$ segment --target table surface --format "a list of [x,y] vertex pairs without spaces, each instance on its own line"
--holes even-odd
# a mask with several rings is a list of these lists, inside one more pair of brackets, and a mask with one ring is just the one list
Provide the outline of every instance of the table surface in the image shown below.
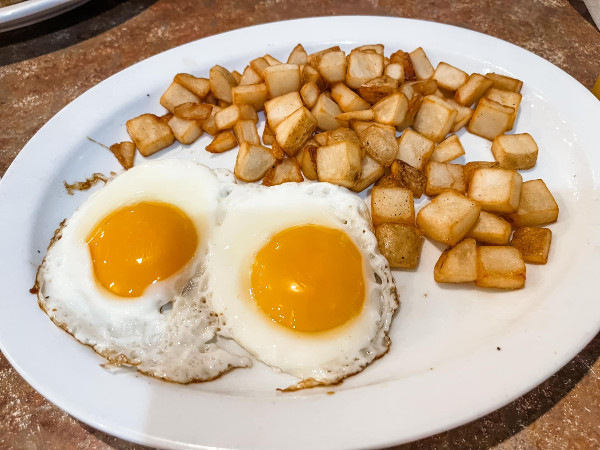
[[[90,2],[64,15],[33,26],[0,34],[0,176],[4,173],[21,149],[40,127],[69,102],[107,77],[141,60],[168,49],[197,39],[245,26],[301,17],[358,14],[406,17],[446,23],[485,33],[511,42],[535,53],[563,69],[589,89],[600,72],[600,34],[586,15],[580,1],[552,0],[474,0],[459,2],[445,0],[371,1],[303,0],[218,1],[210,0],[109,0],[101,2]],[[600,448],[600,333],[568,364],[544,383],[508,405],[480,419],[450,431],[399,447],[405,449],[470,448],[477,449]],[[48,402],[29,386],[0,353],[0,448],[28,448],[139,449],[143,447],[114,438],[77,421]]]

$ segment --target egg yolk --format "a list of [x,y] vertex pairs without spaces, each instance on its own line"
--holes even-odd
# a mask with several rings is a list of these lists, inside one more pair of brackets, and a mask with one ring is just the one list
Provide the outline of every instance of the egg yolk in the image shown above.
[[309,332],[317,332],[332,329],[349,321],[361,311],[365,296],[362,254],[344,231],[313,225],[295,227],[279,232],[257,253],[251,272],[251,294],[259,306],[272,320],[295,330]]
[[180,270],[192,257],[196,251],[198,238],[194,225],[183,211],[167,203],[151,202],[141,202],[123,207],[113,212],[100,221],[87,238],[96,279],[102,286],[118,296],[125,297],[139,297],[149,285],[167,278]]

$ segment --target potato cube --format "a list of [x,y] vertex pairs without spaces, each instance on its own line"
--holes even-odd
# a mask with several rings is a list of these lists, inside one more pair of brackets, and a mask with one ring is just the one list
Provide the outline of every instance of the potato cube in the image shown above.
[[169,112],[174,113],[175,106],[185,103],[191,102],[194,103],[200,103],[200,97],[195,94],[178,83],[173,82],[160,98],[160,102],[162,106],[166,108]]
[[[338,120],[349,121],[370,121],[374,120],[374,112],[370,109],[365,110],[355,111],[346,112],[341,114],[336,117]],[[395,134],[395,129],[394,132]]]
[[390,55],[390,63],[397,63],[403,65],[405,77],[405,81],[412,81],[417,79],[414,67],[410,57],[408,53],[401,50],[399,50]]
[[[279,65],[280,65],[283,63],[269,54],[266,54],[263,58],[268,62],[270,66]],[[264,73],[264,70],[263,71]]]
[[362,159],[361,174],[360,178],[356,185],[349,188],[355,192],[360,192],[379,180],[383,176],[385,171],[384,166],[372,158],[368,155],[364,155],[366,156]]
[[383,54],[360,51],[354,49],[348,56],[348,60],[347,71],[345,81],[350,88],[357,89],[366,82],[374,78],[380,77],[383,73],[384,65],[384,59]]
[[472,73],[465,83],[457,89],[454,98],[456,102],[464,106],[470,107],[482,98],[485,93],[492,85],[493,81],[478,73]]
[[290,93],[268,100],[264,105],[266,118],[270,128],[275,131],[277,127],[284,119],[303,106],[302,100],[298,92],[290,92]]
[[433,239],[448,245],[456,245],[467,233],[475,223],[479,215],[481,208],[478,203],[464,196],[449,190],[441,193],[419,211],[416,218],[417,226],[423,230],[426,235]]
[[306,107],[302,106],[283,120],[276,128],[275,134],[277,142],[288,155],[292,156],[302,147],[315,131],[317,125],[317,121],[310,111]]
[[396,159],[398,152],[398,144],[395,138],[395,130],[391,131],[374,125],[372,125],[362,131],[358,135],[362,146],[371,157],[384,166],[389,166]]
[[240,79],[237,86],[244,86],[248,85],[261,84],[264,80],[260,74],[256,71],[249,65],[244,69],[241,79]]
[[522,98],[521,94],[515,92],[497,89],[493,87],[486,92],[485,97],[498,103],[505,106],[513,108],[513,112],[511,116],[507,130],[512,130],[518,111]]
[[328,84],[323,78],[317,69],[308,64],[305,64],[302,69],[301,74],[301,80],[302,84],[312,83],[311,82],[316,84],[320,91],[323,91],[328,88]]
[[[336,129],[321,133],[315,136],[320,141],[325,141],[321,145],[329,145],[340,142],[350,142],[359,146],[362,145],[358,137],[354,131],[345,127],[341,127]],[[366,153],[361,149],[361,158]]]
[[333,52],[337,52],[341,51],[340,46],[335,46],[307,55],[307,65],[309,65],[316,69],[318,69],[321,58],[328,53]]
[[134,143],[127,141],[117,143],[110,146],[110,150],[117,159],[120,164],[127,170],[133,167],[134,163],[135,151],[136,147]]
[[332,51],[321,56],[317,69],[318,69],[322,77],[330,84],[332,84],[345,81],[347,64],[346,59],[346,54],[342,51]]
[[262,146],[253,144],[246,142],[241,142],[234,169],[234,173],[237,178],[243,181],[248,182],[257,181],[261,179],[265,174],[275,163],[276,159],[270,149]]
[[543,180],[537,179],[522,183],[520,200],[516,212],[508,215],[508,219],[517,227],[536,226],[551,223],[557,220],[559,212],[558,205]]
[[347,122],[339,120],[336,117],[342,113],[342,112],[337,103],[334,101],[324,93],[322,93],[311,110],[312,113],[316,119],[318,128],[325,131],[348,126]]
[[398,81],[395,79],[388,76],[382,76],[370,80],[362,84],[358,90],[358,94],[367,102],[371,104],[375,104],[386,97],[395,93],[398,91]]
[[335,184],[347,187],[352,187],[359,181],[361,173],[362,165],[359,146],[349,142],[338,143],[319,147],[316,158],[319,181],[329,182]]
[[260,57],[253,60],[249,63],[250,67],[259,75],[264,79],[263,74],[264,70],[268,67],[270,67],[270,63],[263,57]]
[[331,93],[333,100],[337,102],[343,112],[366,110],[370,109],[370,104],[357,95],[355,92],[342,83],[336,83],[331,89]]
[[213,105],[205,104],[201,104],[190,102],[180,104],[174,107],[173,114],[177,117],[182,119],[191,120],[203,120],[208,118],[212,110]]
[[373,52],[383,55],[384,51],[384,45],[382,44],[366,44],[368,45],[363,45],[355,48],[354,51]]
[[213,136],[217,134],[219,130],[216,124],[215,119],[216,114],[222,110],[219,106],[213,105],[210,115],[207,119],[203,120],[199,120],[198,122],[201,128],[207,133]]
[[263,75],[270,97],[273,98],[292,92],[300,90],[301,84],[300,70],[298,65],[294,64],[280,64],[264,68]]
[[508,246],[481,246],[477,248],[477,279],[475,283],[478,287],[484,287],[504,289],[518,289],[524,287],[526,276],[526,268],[520,251],[514,247]]
[[169,146],[173,143],[175,138],[171,128],[160,120],[156,115],[150,114],[143,114],[126,122],[126,128],[132,140],[143,156],[149,156]]
[[274,155],[276,159],[280,160],[285,158],[286,154],[279,144],[278,143],[276,139],[272,144],[271,149],[272,154]]
[[526,227],[516,229],[512,238],[511,245],[520,251],[525,262],[543,264],[547,263],[552,237],[552,233],[550,229],[546,228]]
[[230,150],[234,148],[239,144],[234,134],[231,130],[227,130],[219,133],[214,137],[210,144],[206,146],[206,151],[213,153],[222,153],[226,151]]
[[203,134],[203,131],[198,121],[184,119],[174,116],[167,122],[177,140],[181,143],[185,145],[191,144]]
[[397,63],[391,63],[384,67],[384,75],[391,78],[395,80],[399,83],[404,83],[404,65]]
[[450,131],[454,124],[455,118],[457,114],[457,110],[451,105],[444,100],[434,95],[427,95],[423,100],[415,118],[413,125],[414,129],[424,136],[436,142],[441,142]]
[[465,154],[465,151],[458,137],[454,134],[452,134],[442,142],[436,145],[432,154],[429,159],[429,161],[444,162],[448,162],[457,158]]
[[320,91],[315,82],[310,82],[303,85],[300,91],[301,97],[306,107],[312,108],[316,102],[320,94]]
[[538,148],[536,143],[527,132],[522,134],[508,135],[502,135],[498,136],[493,140],[491,149],[495,159],[499,162],[500,167],[508,169],[530,169],[534,167],[537,160]]
[[185,73],[178,73],[174,78],[174,82],[178,83],[193,93],[201,99],[205,97],[209,94],[210,90],[210,83],[208,79],[204,78],[198,78],[192,75]]
[[427,179],[422,171],[401,160],[395,160],[391,166],[391,175],[393,182],[393,184],[400,187],[404,187],[411,190],[415,198],[420,198],[423,194],[425,190]]
[[289,182],[300,182],[304,181],[298,162],[293,158],[288,158],[276,162],[274,166],[267,171],[263,179],[262,185],[269,186],[277,185]]
[[425,193],[429,196],[435,196],[448,189],[452,189],[462,194],[464,194],[466,190],[464,179],[463,166],[457,164],[441,163],[433,161],[429,161],[425,167],[425,175],[427,178]]
[[481,211],[479,217],[472,228],[469,231],[466,236],[474,239],[478,242],[495,245],[508,245],[512,229],[510,223],[495,214],[484,211]]
[[314,139],[310,138],[304,146],[296,155],[296,157],[299,162],[301,166],[302,171],[305,177],[310,180],[318,180],[316,159],[319,146]]
[[491,212],[508,213],[516,211],[519,205],[519,201],[521,193],[522,177],[517,171],[498,168],[482,168],[474,171],[468,189],[468,196],[480,204],[482,210]]
[[209,79],[211,91],[216,98],[230,103],[232,102],[232,97],[231,88],[237,86],[237,82],[233,76],[228,70],[221,66],[216,65],[209,70]]
[[238,143],[245,142],[254,144],[259,145],[261,144],[257,129],[256,123],[252,120],[246,120],[239,120],[233,127],[233,131]]
[[434,70],[426,54],[423,49],[420,47],[409,53],[410,58],[412,62],[417,79],[422,80],[430,78],[434,76]]
[[438,87],[454,92],[467,81],[468,77],[467,73],[451,65],[444,62],[440,62],[435,70],[432,78],[436,80]]
[[287,62],[289,64],[295,64],[302,65],[307,64],[308,59],[308,55],[304,48],[301,44],[297,44],[292,51],[289,56]]
[[498,162],[494,161],[495,162],[481,161],[473,161],[465,164],[464,168],[464,172],[465,182],[467,189],[468,189],[473,174],[477,169],[484,168],[499,168],[500,166]]
[[508,128],[514,109],[510,107],[504,106],[496,102],[483,97],[479,102],[468,125],[468,131],[472,133],[490,140],[504,133]]
[[385,223],[375,227],[375,233],[377,240],[379,249],[382,254],[388,261],[390,267],[395,268],[415,269],[418,266],[423,242],[423,235],[422,231],[411,225],[391,223]]
[[495,88],[515,92],[520,92],[523,82],[517,79],[503,75],[498,74],[494,73],[489,73],[485,76],[492,80],[494,89]]
[[456,246],[448,248],[441,254],[434,268],[434,278],[437,283],[463,283],[472,282],[477,279],[477,249],[475,240],[467,238],[459,242]]
[[372,188],[371,197],[371,212],[373,225],[377,226],[383,223],[399,223],[415,225],[415,216],[413,194],[411,190],[399,187],[386,187],[376,186]]
[[240,121],[241,112],[239,107],[237,104],[233,104],[225,108],[215,114],[215,124],[219,130],[223,130],[232,128],[239,119]]
[[407,128],[400,137],[398,141],[398,150],[397,159],[401,160],[420,170],[422,170],[433,152],[435,143],[417,132]]
[[420,94],[414,94],[409,101],[407,111],[404,119],[401,124],[397,126],[397,131],[402,131],[408,127],[412,126],[415,117],[421,105],[423,98]]
[[427,79],[407,82],[404,84],[408,86],[403,86],[403,90],[410,86],[412,89],[414,94],[418,94],[424,96],[435,94],[438,89],[437,82],[432,77]]
[[405,95],[399,92],[397,92],[377,102],[372,108],[374,115],[375,121],[379,123],[394,126],[398,126],[403,122],[408,110],[408,101]]
[[234,104],[242,105],[245,104],[252,105],[256,111],[261,111],[268,97],[268,91],[265,83],[259,83],[261,84],[244,85],[236,86],[231,89],[232,100]]

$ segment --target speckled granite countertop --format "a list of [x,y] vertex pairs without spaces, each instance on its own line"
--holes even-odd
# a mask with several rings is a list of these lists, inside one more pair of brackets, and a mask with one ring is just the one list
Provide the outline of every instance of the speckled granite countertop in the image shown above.
[[[574,7],[566,0],[475,0],[456,2],[444,0],[360,1],[306,0],[302,2],[283,0],[241,1],[145,0],[111,1],[89,3],[55,19],[23,29],[0,34],[0,176],[4,173],[19,151],[40,127],[69,102],[110,75],[154,54],[193,40],[240,27],[293,18],[327,15],[360,14],[416,18],[451,24],[486,33],[517,44],[556,64],[590,89],[600,70],[600,32],[577,12],[585,11],[577,1]],[[471,448],[488,449],[600,448],[600,338],[599,334],[584,350],[554,376],[516,401],[476,421],[450,431],[400,447],[406,449]],[[115,449],[143,448],[109,436],[75,420],[48,402],[23,381],[0,353],[0,448],[43,448]]]

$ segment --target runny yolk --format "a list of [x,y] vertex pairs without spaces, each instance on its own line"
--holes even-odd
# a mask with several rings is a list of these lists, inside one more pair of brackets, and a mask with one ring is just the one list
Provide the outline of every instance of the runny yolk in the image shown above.
[[197,247],[197,233],[193,223],[180,209],[166,203],[152,202],[141,202],[123,207],[113,212],[100,221],[87,238],[96,279],[100,284],[111,292],[122,297],[139,297],[149,285],[167,278],[180,270],[193,257]]
[[290,228],[275,235],[257,254],[252,268],[251,279],[251,294],[262,310],[274,321],[293,329],[308,332],[317,332],[331,329],[347,322],[359,313],[364,303],[365,293],[361,254],[355,245],[343,231],[314,225],[308,225]]

